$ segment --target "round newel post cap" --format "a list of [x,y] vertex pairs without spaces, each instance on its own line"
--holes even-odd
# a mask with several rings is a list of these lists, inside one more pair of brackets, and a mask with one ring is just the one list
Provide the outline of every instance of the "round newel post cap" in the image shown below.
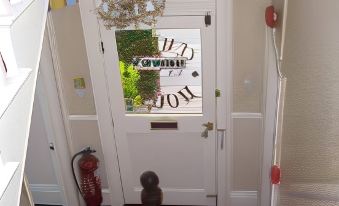
[[151,171],[147,171],[143,173],[140,178],[141,185],[143,186],[145,190],[149,190],[157,188],[159,184],[159,179],[155,172]]
[[146,171],[141,175],[140,180],[141,184],[144,188],[141,193],[141,200],[143,205],[146,206],[160,206],[162,202],[163,198],[163,194],[162,191],[158,185],[159,185],[159,178],[154,171]]

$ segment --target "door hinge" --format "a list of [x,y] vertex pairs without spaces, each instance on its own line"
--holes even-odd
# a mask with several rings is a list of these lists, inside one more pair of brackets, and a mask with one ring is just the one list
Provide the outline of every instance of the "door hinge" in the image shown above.
[[215,92],[215,97],[220,97],[221,95],[221,90],[220,89],[216,89]]
[[210,26],[211,24],[211,17],[210,12],[207,12],[205,16],[205,23],[206,27]]
[[101,52],[104,54],[105,51],[103,42],[102,41],[100,42]]

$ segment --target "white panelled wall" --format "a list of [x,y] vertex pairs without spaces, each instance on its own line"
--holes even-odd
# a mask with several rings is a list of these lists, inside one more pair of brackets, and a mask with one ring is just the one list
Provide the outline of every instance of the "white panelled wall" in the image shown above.
[[[48,119],[44,118],[43,109],[37,93],[36,95],[33,108],[32,120],[30,132],[30,138],[29,138],[25,172],[27,175],[30,185],[31,192],[35,203],[43,204],[60,205],[64,204],[62,186],[60,186],[56,175],[56,169],[51,154],[54,150],[50,150],[50,143],[48,137],[51,133],[50,129],[47,125],[49,124]],[[43,165],[43,169],[36,166],[37,161],[42,167]]]
[[235,0],[233,3],[233,18],[233,43],[234,59],[233,72],[233,111],[232,118],[233,122],[232,167],[232,185],[231,200],[232,206],[259,206],[261,175],[261,165],[263,137],[264,107],[263,101],[264,99],[264,83],[265,61],[266,27],[264,19],[264,12],[266,7],[271,4],[271,0]]
[[260,179],[261,165],[260,161],[261,157],[261,146],[262,132],[263,116],[259,113],[232,113],[233,125],[233,157],[232,170],[233,174],[231,198],[232,206],[254,206],[258,205]]

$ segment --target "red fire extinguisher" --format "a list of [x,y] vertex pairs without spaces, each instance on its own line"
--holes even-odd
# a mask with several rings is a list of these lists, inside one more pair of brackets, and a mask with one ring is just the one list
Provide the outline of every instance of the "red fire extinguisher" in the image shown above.
[[[100,206],[102,202],[101,181],[99,176],[95,175],[95,171],[97,170],[99,165],[99,160],[91,153],[95,153],[96,151],[91,149],[89,146],[81,151],[75,154],[72,159],[72,170],[74,179],[79,190],[82,196],[85,201],[87,206]],[[74,172],[74,162],[75,158],[80,155],[83,156],[78,160],[78,164],[80,179],[80,186]]]

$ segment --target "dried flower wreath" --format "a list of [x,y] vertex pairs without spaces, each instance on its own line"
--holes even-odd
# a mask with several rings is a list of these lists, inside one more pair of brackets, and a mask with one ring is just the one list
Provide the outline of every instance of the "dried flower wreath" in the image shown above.
[[133,25],[137,27],[141,24],[145,24],[151,26],[156,23],[156,18],[163,15],[163,13],[165,6],[165,0],[102,0],[102,2],[97,9],[97,13],[99,17],[104,23],[105,27],[108,29],[115,27],[119,29],[122,29]]

